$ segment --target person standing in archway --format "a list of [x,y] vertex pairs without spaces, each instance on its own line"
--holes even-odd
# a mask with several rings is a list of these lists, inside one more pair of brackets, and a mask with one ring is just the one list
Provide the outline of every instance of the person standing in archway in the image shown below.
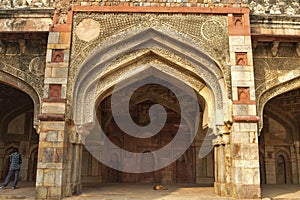
[[22,158],[20,154],[19,155],[18,150],[17,148],[13,148],[13,150],[10,156],[10,162],[9,171],[4,182],[1,187],[1,189],[5,189],[8,184],[10,181],[11,176],[15,175],[14,180],[14,181],[12,185],[12,189],[15,189],[17,184],[19,175],[20,167],[20,166],[22,162]]

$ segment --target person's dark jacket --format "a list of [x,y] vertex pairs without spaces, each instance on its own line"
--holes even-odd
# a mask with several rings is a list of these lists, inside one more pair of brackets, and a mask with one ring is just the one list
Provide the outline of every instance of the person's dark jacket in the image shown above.
[[22,162],[22,160],[21,155],[16,152],[15,152],[11,154],[10,157],[10,166],[9,170],[20,170],[20,166]]

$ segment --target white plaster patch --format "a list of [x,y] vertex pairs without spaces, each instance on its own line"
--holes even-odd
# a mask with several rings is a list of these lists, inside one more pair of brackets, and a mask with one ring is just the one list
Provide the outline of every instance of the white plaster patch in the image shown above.
[[100,24],[96,21],[92,19],[83,19],[78,25],[75,30],[75,32],[78,38],[81,40],[88,42],[98,37],[100,32]]

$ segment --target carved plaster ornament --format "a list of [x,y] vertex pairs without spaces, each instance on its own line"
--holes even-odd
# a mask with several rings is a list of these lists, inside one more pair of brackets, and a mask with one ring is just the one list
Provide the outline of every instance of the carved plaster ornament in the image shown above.
[[260,4],[257,4],[256,8],[255,6],[254,9],[254,13],[257,14],[265,14],[265,7]]
[[270,14],[281,14],[280,7],[276,4],[274,4],[270,9]]
[[10,0],[2,0],[0,4],[0,7],[6,8],[10,8],[11,6]]
[[286,11],[286,14],[291,15],[295,15],[296,13],[295,9],[290,6],[292,5],[289,5]]
[[273,56],[275,57],[277,55],[278,51],[279,41],[273,41],[271,49],[272,55]]
[[26,5],[26,1],[24,0],[14,0],[13,3],[14,6],[17,7],[25,7]]
[[299,41],[296,45],[296,51],[298,58],[300,55],[300,48]]
[[29,71],[35,75],[39,77],[43,76],[44,75],[45,63],[45,58],[43,57],[35,57],[37,58],[32,59],[29,65]]

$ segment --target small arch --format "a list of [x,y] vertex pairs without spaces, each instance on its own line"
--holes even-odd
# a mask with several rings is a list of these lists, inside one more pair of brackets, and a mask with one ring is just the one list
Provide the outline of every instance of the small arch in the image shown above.
[[291,182],[291,173],[292,175],[291,166],[290,155],[288,151],[285,149],[282,148],[278,151],[277,151],[275,159],[276,175],[276,183],[279,184],[290,184]]
[[28,163],[29,161],[28,166],[28,178],[27,176],[28,181],[35,181],[36,179],[37,171],[38,155],[38,147],[35,147],[31,152],[29,158]]

